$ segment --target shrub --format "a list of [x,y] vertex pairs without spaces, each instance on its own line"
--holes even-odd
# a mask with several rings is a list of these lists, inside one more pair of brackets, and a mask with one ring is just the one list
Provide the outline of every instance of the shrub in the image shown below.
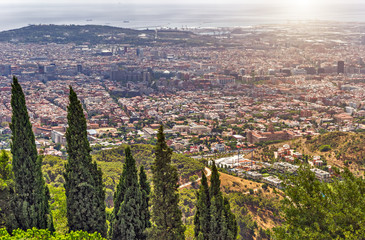
[[12,236],[7,232],[5,228],[1,228],[3,229],[0,229],[0,239],[5,240],[29,239],[33,239],[58,240],[72,240],[76,239],[95,240],[105,240],[105,238],[102,238],[100,234],[98,233],[94,233],[92,234],[82,231],[71,232],[64,235],[59,234],[55,234],[53,235],[50,231],[42,229],[37,229],[35,228],[26,230],[26,231],[18,229],[14,230],[12,234]]
[[322,152],[326,152],[331,150],[332,149],[330,145],[323,145],[319,147],[319,150]]

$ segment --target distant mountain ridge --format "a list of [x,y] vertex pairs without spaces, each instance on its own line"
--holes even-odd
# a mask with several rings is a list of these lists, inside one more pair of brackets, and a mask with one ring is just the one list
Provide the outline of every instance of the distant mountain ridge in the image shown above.
[[39,43],[57,43],[61,44],[72,43],[81,44],[85,43],[94,44],[132,44],[136,45],[145,44],[149,44],[158,42],[177,43],[184,43],[196,37],[196,35],[191,32],[186,31],[172,30],[167,29],[155,31],[156,30],[137,30],[110,26],[96,25],[31,25],[17,29],[9,30],[0,32],[0,42]]

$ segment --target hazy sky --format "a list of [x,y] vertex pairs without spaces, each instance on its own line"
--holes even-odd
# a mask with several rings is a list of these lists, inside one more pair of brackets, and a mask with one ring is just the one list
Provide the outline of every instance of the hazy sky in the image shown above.
[[[190,4],[192,3],[201,4],[255,4],[260,3],[273,5],[278,4],[288,3],[293,4],[323,4],[344,3],[348,4],[355,3],[363,3],[363,0],[212,0],[185,0],[176,2],[176,4]],[[174,1],[168,0],[30,0],[1,0],[0,3],[2,6],[3,4],[10,5],[20,4],[33,5],[38,5],[39,3],[48,5],[59,4],[65,5],[70,4],[86,3],[90,4],[92,3],[101,4],[105,3],[128,4],[136,4],[140,3],[157,4],[174,4]]]

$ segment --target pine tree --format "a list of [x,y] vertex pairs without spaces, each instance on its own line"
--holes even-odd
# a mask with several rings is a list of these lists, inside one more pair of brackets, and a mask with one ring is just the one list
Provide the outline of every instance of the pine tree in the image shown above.
[[[142,194],[141,216],[143,223],[143,230],[145,231],[146,229],[151,227],[150,216],[149,207],[149,203],[151,188],[149,183],[147,180],[147,176],[143,166],[144,165],[140,166],[139,175],[139,181],[140,187]],[[145,240],[146,238],[147,237],[145,233]]]
[[179,201],[178,186],[178,175],[176,167],[172,166],[171,163],[172,150],[167,146],[164,135],[162,126],[160,126],[157,137],[157,143],[155,149],[155,160],[152,168],[153,178],[152,177],[153,183],[152,206],[152,239],[177,240],[183,240],[185,228],[182,223],[181,217],[182,215],[181,211],[178,206]]
[[16,77],[13,77],[11,103],[13,113],[10,126],[12,133],[12,139],[11,152],[13,156],[13,167],[15,187],[15,195],[13,204],[14,218],[12,228],[20,228],[24,230],[35,227],[41,229],[45,229],[54,230],[49,205],[49,191],[43,178],[41,167],[42,163],[42,159],[37,152],[34,135],[26,106],[24,93]]
[[125,240],[144,239],[145,237],[143,233],[144,228],[143,225],[144,223],[141,215],[142,199],[142,193],[138,181],[138,175],[135,161],[131,154],[130,146],[125,149],[125,153],[126,159],[123,168],[123,174],[118,185],[117,189],[125,192],[121,194],[119,193],[115,195],[122,196],[123,200],[120,204],[119,209],[117,206],[118,212],[114,212],[113,221],[112,240]]
[[196,213],[194,217],[194,223],[195,227],[194,229],[195,237],[199,237],[199,233],[201,239],[209,239],[210,227],[210,204],[209,189],[207,179],[205,174],[203,170],[202,172],[202,176],[200,188],[197,194],[197,209]]
[[67,108],[68,114],[67,113],[68,126],[66,134],[68,161],[65,167],[66,170],[64,174],[65,182],[65,188],[67,200],[67,216],[69,229],[74,231],[81,230],[92,233],[99,232],[102,236],[106,236],[106,227],[105,196],[105,190],[103,182],[101,169],[92,160],[90,153],[91,149],[87,137],[87,126],[81,103],[78,99],[76,94],[70,86],[69,105]]

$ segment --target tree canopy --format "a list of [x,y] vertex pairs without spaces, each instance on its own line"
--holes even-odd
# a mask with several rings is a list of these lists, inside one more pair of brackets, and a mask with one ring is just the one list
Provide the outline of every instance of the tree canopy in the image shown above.
[[316,178],[314,173],[306,166],[302,166],[298,171],[298,175],[291,177],[284,182],[286,196],[283,201],[283,210],[285,222],[282,226],[275,229],[275,239],[365,239],[365,183],[364,179],[355,177],[347,168],[341,175],[343,179],[336,179],[331,183],[320,182]]

